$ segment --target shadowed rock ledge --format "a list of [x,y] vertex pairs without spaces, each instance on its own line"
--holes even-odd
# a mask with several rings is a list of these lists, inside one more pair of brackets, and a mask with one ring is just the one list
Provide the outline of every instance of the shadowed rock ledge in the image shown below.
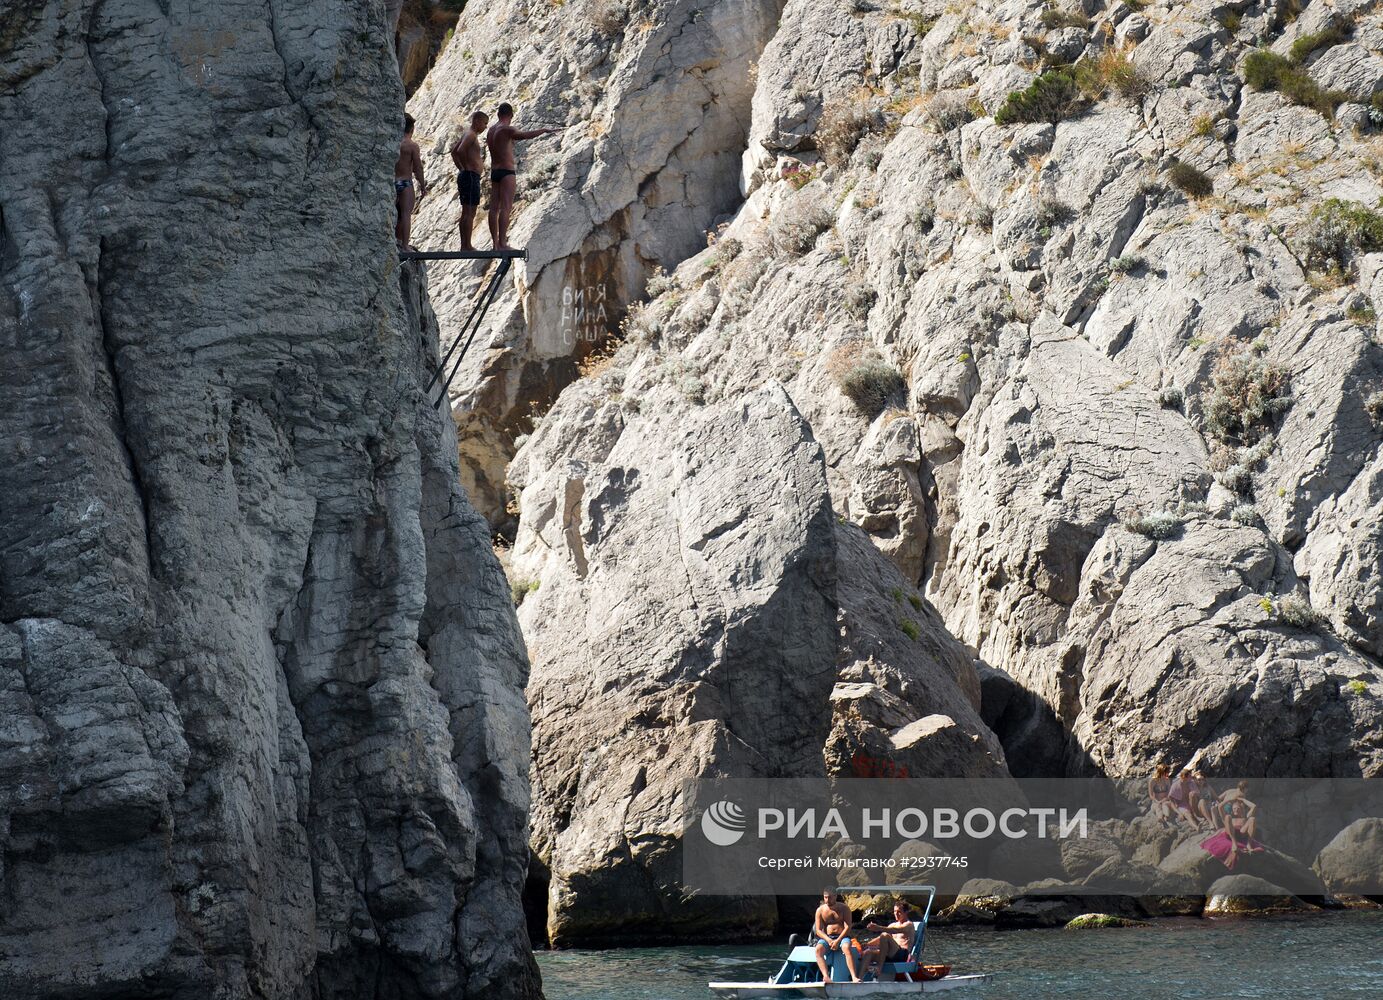
[[392,244],[389,175],[402,99],[382,6],[229,2],[188,8],[111,0],[104,3],[10,3],[0,16],[0,339],[7,357],[0,381],[0,996],[14,997],[534,997],[539,994],[518,900],[527,857],[528,743],[525,649],[485,527],[458,488],[455,435],[422,394],[437,332],[419,272],[399,269]]

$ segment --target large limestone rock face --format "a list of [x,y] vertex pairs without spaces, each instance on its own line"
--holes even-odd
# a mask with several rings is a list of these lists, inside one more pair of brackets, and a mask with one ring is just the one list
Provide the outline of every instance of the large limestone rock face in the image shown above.
[[[577,374],[576,363],[614,333],[655,268],[671,269],[705,244],[705,230],[739,206],[738,170],[748,125],[754,64],[773,31],[781,0],[658,0],[576,0],[563,4],[507,0],[467,9],[454,36],[408,107],[416,117],[435,194],[422,204],[415,231],[418,246],[450,249],[459,245],[455,173],[448,151],[475,108],[489,112],[506,99],[518,107],[517,124],[567,125],[562,135],[520,145],[518,208],[510,243],[529,248],[527,264],[497,302],[462,368],[453,393],[465,486],[481,511],[496,525],[505,521],[504,467],[515,452],[514,438],[529,431],[534,410],[544,410]],[[433,266],[432,290],[445,341],[460,335],[484,265],[464,263]],[[476,246],[490,246],[482,209]]]
[[532,511],[511,560],[541,582],[522,605],[536,668],[528,692],[541,724],[534,733],[535,852],[551,873],[549,935],[557,943],[614,936],[641,922],[658,925],[664,934],[770,932],[777,918],[774,898],[687,903],[679,898],[682,784],[701,776],[760,777],[819,775],[834,673],[835,588],[834,535],[819,449],[781,387],[770,387],[740,402],[620,432],[618,415],[583,443],[582,455],[547,467],[540,439],[528,450],[530,469],[548,469],[525,488],[521,501]]
[[[685,899],[680,892],[683,783],[694,778],[868,775],[875,762],[893,761],[916,774],[1004,775],[1002,751],[978,718],[974,666],[928,617],[931,612],[891,565],[853,529],[843,532],[832,514],[821,448],[782,386],[769,382],[751,393],[702,407],[691,406],[672,386],[650,387],[637,413],[585,382],[567,392],[517,459],[511,474],[521,487],[522,527],[509,561],[535,666],[528,694],[534,714],[535,855],[549,881],[546,928],[555,944],[664,936],[737,937],[772,930],[778,915],[774,898]],[[930,712],[927,726],[909,725]]]
[[0,994],[17,997],[532,997],[538,993],[518,904],[525,863],[528,738],[523,644],[486,528],[457,487],[454,437],[420,393],[437,334],[419,274],[399,271],[392,245],[389,177],[402,98],[383,5],[106,2],[8,4],[0,15],[0,339],[7,357],[0,393]]
[[[1378,662],[1380,396],[1383,366],[1374,306],[1382,257],[1331,236],[1318,211],[1330,197],[1373,207],[1383,194],[1372,164],[1373,125],[1358,129],[1244,84],[1240,62],[1257,45],[1284,51],[1340,12],[1318,1],[1285,31],[1268,12],[1244,10],[1233,33],[1210,7],[1151,4],[1135,18],[1120,5],[1056,18],[1024,3],[850,5],[793,0],[758,62],[742,179],[748,199],[714,244],[684,262],[633,321],[613,364],[579,390],[592,419],[608,420],[608,401],[656,420],[669,398],[708,408],[740,400],[770,380],[781,383],[822,449],[832,510],[871,543],[940,616],[914,623],[966,647],[1005,706],[992,714],[1017,773],[1139,774],[1155,759],[1183,762],[1195,753],[1223,773],[1376,775],[1383,766],[1383,675]],[[1043,69],[1042,51],[1095,67],[1080,108],[1028,123],[995,124],[995,114]],[[1383,29],[1383,15],[1350,7],[1359,39]],[[1305,60],[1311,72],[1358,64],[1357,52]],[[573,430],[551,461],[579,454]],[[1338,275],[1321,255],[1344,254]]]

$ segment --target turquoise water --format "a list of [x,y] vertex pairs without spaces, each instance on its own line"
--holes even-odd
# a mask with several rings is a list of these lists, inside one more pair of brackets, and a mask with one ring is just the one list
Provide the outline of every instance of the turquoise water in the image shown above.
[[[960,1000],[1034,1000],[1046,997],[1086,1000],[1126,997],[1144,1000],[1220,1000],[1224,998],[1383,998],[1383,913],[1347,913],[1288,920],[1211,922],[1192,919],[1159,921],[1146,928],[1083,931],[1041,930],[999,932],[937,927],[928,936],[926,960],[953,964],[956,972],[987,971],[997,974],[986,986],[943,994]],[[762,980],[777,969],[786,948],[775,944],[706,948],[663,948],[539,953],[545,996],[555,1000],[712,1000],[704,985],[711,980]]]

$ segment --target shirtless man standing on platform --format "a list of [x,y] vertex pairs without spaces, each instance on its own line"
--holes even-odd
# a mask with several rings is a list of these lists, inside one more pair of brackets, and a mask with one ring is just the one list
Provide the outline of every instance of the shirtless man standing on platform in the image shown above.
[[[399,156],[395,165],[395,185],[397,216],[396,227],[396,240],[400,250],[411,250],[409,243],[411,235],[411,219],[417,201],[426,195],[427,191],[420,148],[413,136],[415,121],[411,115],[405,115],[405,134],[401,142]],[[413,187],[414,176],[418,185],[416,199]]]
[[511,250],[507,242],[509,224],[516,190],[516,168],[514,143],[560,132],[560,128],[546,128],[531,130],[519,130],[512,125],[513,109],[509,103],[501,103],[497,110],[497,123],[489,128],[486,140],[489,148],[491,163],[491,198],[487,221],[495,250]]
[[476,111],[471,115],[469,126],[451,148],[451,156],[458,170],[458,195],[461,206],[460,227],[461,247],[463,251],[473,251],[472,236],[476,212],[480,202],[481,180],[484,158],[484,152],[481,146],[481,136],[490,120],[484,112]]

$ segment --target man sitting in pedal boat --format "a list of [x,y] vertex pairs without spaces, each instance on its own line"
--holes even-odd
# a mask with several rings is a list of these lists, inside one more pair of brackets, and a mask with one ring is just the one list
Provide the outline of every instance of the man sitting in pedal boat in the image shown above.
[[882,933],[865,944],[864,953],[866,975],[872,970],[876,980],[880,977],[885,963],[907,963],[915,938],[916,930],[908,907],[900,901],[893,906],[894,922],[886,926],[871,922],[867,924],[868,930]]
[[832,978],[827,953],[838,950],[843,953],[852,983],[862,982],[857,971],[856,961],[859,947],[848,934],[853,920],[849,909],[837,895],[833,886],[822,891],[822,904],[816,910],[813,928],[816,961],[825,983],[832,983]]

